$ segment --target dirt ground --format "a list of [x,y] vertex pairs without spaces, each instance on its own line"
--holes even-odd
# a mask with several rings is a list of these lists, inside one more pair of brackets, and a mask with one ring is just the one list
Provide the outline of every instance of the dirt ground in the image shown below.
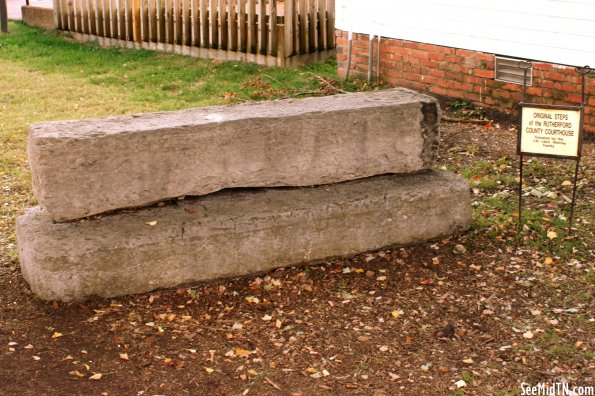
[[[146,294],[70,305],[37,300],[31,293],[14,260],[0,260],[0,395],[453,395],[519,395],[521,383],[566,382],[571,385],[593,385],[594,372],[593,265],[595,261],[592,212],[584,211],[595,203],[595,192],[591,179],[595,146],[591,139],[585,144],[576,227],[592,238],[532,241],[543,237],[537,231],[525,230],[525,243],[517,249],[515,216],[502,215],[502,222],[495,221],[499,208],[489,204],[499,194],[507,194],[515,203],[515,185],[502,182],[485,191],[472,185],[476,219],[471,230],[459,236],[418,245],[367,253],[314,266],[279,269],[263,276],[221,281]],[[480,161],[514,177],[517,165],[515,132],[505,119],[487,126],[464,123],[443,123],[439,166],[462,172]],[[528,182],[547,185],[550,178],[571,177],[564,161],[533,159],[548,176],[543,180],[535,169]],[[528,196],[527,207],[544,208],[544,218],[568,211],[568,204]],[[572,243],[577,255],[560,255],[554,244]],[[569,192],[557,182],[549,185],[561,195]]]

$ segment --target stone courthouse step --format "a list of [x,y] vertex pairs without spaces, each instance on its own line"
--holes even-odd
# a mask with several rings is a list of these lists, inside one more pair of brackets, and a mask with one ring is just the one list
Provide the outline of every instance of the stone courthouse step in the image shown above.
[[116,209],[142,206],[162,200],[185,195],[202,195],[226,188],[243,187],[304,186],[338,182],[387,173],[408,173],[430,168],[437,153],[439,108],[433,98],[405,89],[388,90],[295,100],[284,100],[224,107],[213,107],[86,120],[40,123],[31,125],[29,135],[29,155],[35,195],[54,221],[71,220]]
[[256,273],[279,267],[321,260],[336,256],[347,256],[392,245],[409,244],[452,234],[468,228],[471,218],[469,188],[465,180],[456,175],[439,171],[428,171],[417,174],[380,176],[323,186],[299,188],[268,188],[220,192],[159,207],[109,214],[99,218],[74,222],[55,223],[47,211],[40,207],[31,208],[18,219],[17,236],[22,272],[34,292],[43,299],[68,301],[79,300],[92,296],[110,297],[165,288],[198,281]]

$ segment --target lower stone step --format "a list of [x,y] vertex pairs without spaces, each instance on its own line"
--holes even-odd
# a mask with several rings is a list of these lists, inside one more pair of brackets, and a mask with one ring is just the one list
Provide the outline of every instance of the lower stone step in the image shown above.
[[162,207],[110,214],[98,219],[66,223],[54,223],[48,213],[40,207],[31,208],[18,219],[17,236],[22,272],[35,294],[43,299],[67,301],[82,300],[92,296],[111,297],[171,287],[198,281],[263,272],[279,267],[323,260],[335,256],[347,256],[392,245],[404,245],[445,236],[468,228],[471,218],[469,191],[466,181],[457,175],[435,170],[419,174],[378,176],[349,182],[306,188],[285,188],[224,191]]

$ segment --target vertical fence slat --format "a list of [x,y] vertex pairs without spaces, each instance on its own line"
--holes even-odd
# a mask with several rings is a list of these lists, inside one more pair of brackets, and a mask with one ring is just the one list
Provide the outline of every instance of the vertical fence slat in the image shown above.
[[61,9],[62,7],[61,0],[55,0],[53,1],[54,15],[54,25],[56,29],[61,30],[62,28],[62,23],[61,16],[62,12]]
[[299,0],[299,10],[298,15],[299,21],[299,53],[304,54],[308,52],[308,44],[307,39],[308,41],[307,28],[307,15],[306,0]]
[[186,46],[189,45],[189,40],[188,30],[189,26],[188,15],[188,0],[181,0],[182,2],[181,10],[182,12],[182,34],[181,36],[182,42],[181,44]]
[[191,42],[190,46],[199,46],[200,37],[199,28],[200,28],[199,23],[198,13],[199,9],[199,0],[190,0],[190,22],[191,30],[190,28],[191,39],[190,37]]
[[248,41],[247,46],[247,53],[256,53],[256,40],[257,36],[256,15],[256,0],[248,0],[248,8],[249,6],[248,15],[248,23],[247,30],[248,32],[247,37]]
[[180,39],[179,34],[179,26],[180,20],[179,22],[180,17],[179,6],[179,0],[172,0],[172,9],[173,31],[173,44],[178,44]]
[[319,47],[324,50],[328,49],[327,44],[327,36],[328,32],[327,27],[326,8],[326,0],[319,0],[319,16],[320,22],[319,43]]
[[125,40],[127,41],[131,41],[132,39],[131,28],[130,30],[131,24],[131,2],[135,0],[124,0],[124,24]]
[[210,38],[210,48],[218,48],[218,38],[217,15],[217,0],[210,0],[209,11]]
[[[106,11],[107,5],[106,0],[99,0],[99,1],[101,5],[101,22],[102,36],[105,37],[109,37],[108,28],[108,22],[106,19]],[[107,17],[109,17],[109,13],[107,13]]]
[[206,48],[210,46],[209,34],[208,9],[208,4],[207,0],[200,0],[200,13],[201,35],[201,47]]
[[141,0],[131,0],[131,12],[132,36],[132,41],[137,42],[141,42]]
[[74,29],[73,31],[78,32],[79,28],[78,30],[79,23],[78,25],[78,9],[77,11],[78,4],[78,0],[73,0],[72,3],[73,8],[72,6],[73,23]]
[[327,13],[327,49],[335,48],[335,30],[334,28],[335,24],[334,20],[335,10],[335,0],[328,0]]
[[241,52],[247,52],[247,37],[246,14],[246,0],[239,0],[239,40],[238,47]]
[[101,33],[101,29],[100,31],[101,23],[100,2],[99,0],[93,0],[94,18],[94,34],[100,37]]
[[257,54],[265,54],[266,48],[266,34],[267,30],[266,25],[266,0],[259,0],[259,4],[257,16],[257,20],[258,24],[257,28],[258,33],[257,42]]
[[269,49],[268,53],[274,57],[277,55],[277,0],[270,0],[270,5],[269,36]]
[[87,13],[86,6],[87,0],[80,0],[79,26],[80,32],[84,34],[86,32],[87,22],[86,17]]
[[237,19],[236,0],[228,0],[228,44],[227,50],[231,51],[237,51]]
[[58,29],[61,30],[66,30],[65,27],[65,20],[64,16],[65,12],[64,6],[65,6],[64,2],[61,0],[56,0],[59,6],[59,10],[57,11],[58,21]]
[[309,23],[310,29],[309,33],[310,49],[312,51],[316,51],[319,49],[318,40],[318,29],[317,6],[317,0],[309,0]]
[[164,38],[164,33],[161,28],[163,22],[162,19],[163,0],[155,0],[156,14],[155,12],[156,18],[156,27],[155,31],[156,35],[156,42],[159,43],[163,42]]
[[93,21],[94,23],[93,17],[93,13],[91,0],[87,0],[86,3],[86,12],[85,29],[87,34],[92,34],[93,32]]
[[156,4],[155,0],[147,0],[147,22],[148,26],[147,27],[149,40],[147,41],[151,42],[156,41]]
[[284,31],[285,57],[290,57],[293,53],[293,28],[294,0],[285,0],[284,5]]
[[219,48],[223,49],[227,49],[227,44],[228,40],[227,35],[228,31],[227,24],[227,6],[228,0],[219,0],[218,16],[219,24]]

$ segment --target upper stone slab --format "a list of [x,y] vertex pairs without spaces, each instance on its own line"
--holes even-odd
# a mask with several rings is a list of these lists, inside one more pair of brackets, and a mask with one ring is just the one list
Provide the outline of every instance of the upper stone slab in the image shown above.
[[29,130],[29,157],[35,194],[39,202],[49,213],[54,221],[70,220],[117,209],[142,206],[166,199],[186,195],[202,195],[226,188],[318,185],[357,179],[387,173],[409,173],[431,168],[437,155],[439,108],[434,98],[405,89],[399,88],[380,91],[222,107],[212,107],[74,121],[64,121],[33,124]]

